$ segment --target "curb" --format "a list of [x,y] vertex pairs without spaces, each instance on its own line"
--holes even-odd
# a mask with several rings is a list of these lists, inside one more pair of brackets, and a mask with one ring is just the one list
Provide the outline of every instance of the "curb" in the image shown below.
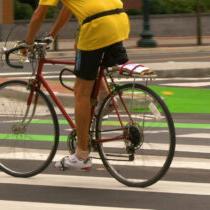
[[185,70],[178,69],[162,70],[155,70],[155,71],[157,75],[157,77],[164,78],[181,77],[181,78],[184,77],[205,77],[210,76],[210,68],[193,68],[189,69],[183,69]]

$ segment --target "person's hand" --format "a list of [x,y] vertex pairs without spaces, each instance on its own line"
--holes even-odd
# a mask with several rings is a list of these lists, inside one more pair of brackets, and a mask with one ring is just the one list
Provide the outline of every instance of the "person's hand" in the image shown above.
[[25,57],[29,54],[27,53],[33,49],[33,44],[28,44],[24,41],[18,41],[16,47],[21,47],[21,49],[19,51],[20,54]]

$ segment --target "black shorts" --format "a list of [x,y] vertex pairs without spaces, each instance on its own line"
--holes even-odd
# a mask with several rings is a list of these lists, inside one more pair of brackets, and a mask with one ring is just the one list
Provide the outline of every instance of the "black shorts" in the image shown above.
[[110,67],[119,64],[123,64],[128,61],[128,57],[126,51],[126,50],[123,46],[122,42],[118,42],[107,47],[91,51],[89,51],[77,50],[76,57],[76,63],[74,72],[76,76],[82,79],[89,80],[95,80],[97,76],[98,72],[99,66],[108,67]]

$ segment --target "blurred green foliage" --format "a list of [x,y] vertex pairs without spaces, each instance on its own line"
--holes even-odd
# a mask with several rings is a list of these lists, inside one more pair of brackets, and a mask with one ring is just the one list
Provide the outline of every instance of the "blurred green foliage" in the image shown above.
[[28,19],[30,18],[32,13],[33,13],[33,8],[28,4],[18,2],[20,1],[16,1],[14,2],[15,10],[15,19]]
[[202,12],[209,12],[210,10],[210,0],[150,0],[151,3],[150,8],[151,10],[149,11],[153,14],[171,14],[190,13],[194,13],[196,10],[197,6],[199,6]]
[[[38,0],[35,1],[31,0],[14,0],[15,12],[15,19],[17,20],[26,19],[30,19],[37,5],[38,1]],[[49,7],[48,11],[47,18],[53,18],[55,17],[59,10],[59,8],[55,7]]]
[[[198,3],[202,12],[210,12],[210,0],[149,0],[150,2],[150,10],[151,14],[171,14],[190,13],[194,13],[196,10]],[[15,18],[18,19],[30,19],[31,16],[38,3],[38,0],[14,0],[15,4]],[[58,12],[59,9],[54,7],[49,7],[49,12],[48,10],[47,18],[51,18],[55,17]],[[129,10],[126,12],[130,15],[136,15],[141,14],[141,9],[139,8],[134,8]],[[122,0],[125,1],[130,1],[128,0]]]
[[[202,12],[210,12],[210,0],[147,0],[150,1],[150,13],[153,14],[173,14],[190,13],[194,13],[196,10],[197,6],[199,6]],[[130,15],[132,15],[141,14],[141,10],[137,8],[133,8],[135,9],[130,9],[126,12]],[[128,0],[122,0],[125,1],[130,1]],[[142,2],[144,1],[142,0],[141,0]]]

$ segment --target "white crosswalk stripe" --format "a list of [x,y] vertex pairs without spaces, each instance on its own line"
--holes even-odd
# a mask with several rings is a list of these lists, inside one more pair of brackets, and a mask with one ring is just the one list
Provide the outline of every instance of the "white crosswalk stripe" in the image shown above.
[[[75,188],[111,190],[129,192],[129,191],[136,192],[145,192],[166,193],[192,195],[210,195],[210,183],[198,183],[179,181],[164,181],[162,180],[155,184],[147,188],[133,188],[125,186],[120,183],[113,178],[107,177],[100,177],[77,175],[79,176],[71,175],[41,174],[29,179],[23,179],[11,177],[1,172],[0,175],[0,188],[2,184],[10,184],[34,186],[61,187]],[[192,158],[182,157],[178,157],[176,155],[171,166],[171,169],[181,168],[190,169],[202,169],[210,170],[210,159],[200,158],[196,158],[196,156]],[[198,153],[210,153],[209,146],[181,145],[177,144],[177,151],[191,152]],[[187,138],[193,136],[197,138],[201,137],[202,139],[203,133],[196,133],[189,135],[191,134],[178,135],[178,138]],[[13,204],[15,204],[15,201],[0,201],[0,204],[4,205],[8,205],[9,209],[13,209]],[[56,204],[58,209],[65,209],[71,206],[60,205],[62,204]],[[50,208],[52,204],[48,204],[39,204],[45,209]],[[19,202],[24,206],[23,209],[26,209],[29,204],[28,202]],[[89,206],[78,208],[84,210],[91,208],[94,209],[94,207]],[[101,207],[101,209],[109,210],[109,207]],[[56,156],[59,158],[64,154],[61,154]],[[120,210],[123,208],[116,208],[116,210]],[[197,146],[197,150],[193,149]],[[77,206],[72,205],[72,208]],[[203,136],[207,137],[207,134]],[[32,207],[33,210],[33,204]]]
[[180,82],[182,83],[164,83],[163,85],[167,86],[171,85],[169,86],[174,86],[179,87],[177,86],[182,87],[201,87],[210,86],[210,82],[188,82],[184,83]]
[[[89,206],[76,205],[64,204],[45,203],[31,202],[10,201],[4,201],[0,200],[0,204],[2,209],[13,210],[37,210],[37,206],[39,209],[48,210],[67,210],[71,209],[74,210],[78,209],[83,210],[110,210],[110,208],[110,207]],[[127,208],[122,208],[112,207],[111,209],[114,210],[151,210],[153,209]]]
[[196,194],[203,195],[210,195],[210,183],[196,183],[188,182],[166,181],[160,181],[154,185],[147,188],[134,188],[125,186],[121,184],[114,179],[113,178],[99,177],[74,176],[58,175],[50,175],[42,174],[32,178],[28,179],[24,179],[9,177],[7,175],[0,173],[1,183],[8,184],[10,183],[26,185],[46,186],[59,187],[78,188],[93,189],[112,190],[121,191],[144,192],[151,192],[174,193],[183,194],[198,195]]
[[[186,168],[203,169],[210,170],[210,159],[191,157],[190,158],[184,157],[175,157],[173,162],[172,163],[171,168]],[[30,153],[22,152],[17,152],[10,154],[3,154],[5,153],[0,154],[0,159],[5,158],[10,159],[14,159],[14,157],[17,161],[19,159],[21,160],[23,158],[29,160],[45,160],[47,156],[46,157],[47,153],[42,155],[34,150],[30,150]],[[144,156],[146,157],[145,159],[143,154],[141,157],[137,155],[135,160],[133,164],[136,166],[142,166],[140,165],[156,167],[157,166],[162,166],[161,163],[162,163],[164,159],[163,157],[152,156]],[[177,145],[176,148],[176,152],[180,151],[183,152],[206,153],[210,154],[210,148],[209,146],[187,145]],[[66,155],[68,155],[68,153],[64,152],[55,155],[54,161],[58,161],[59,160]],[[124,166],[128,166],[131,164],[127,161],[122,161],[118,162],[112,161],[112,164],[115,164]],[[101,160],[97,159],[93,159],[93,164],[101,164]],[[92,153],[91,152],[91,156],[95,157],[99,155]],[[144,162],[144,160],[147,160],[147,163]]]
[[210,139],[210,134],[208,133],[187,133],[189,134],[184,134],[180,135],[182,134],[175,136],[178,138],[180,138],[183,137],[187,139],[185,140],[195,138],[199,138],[201,140]]

